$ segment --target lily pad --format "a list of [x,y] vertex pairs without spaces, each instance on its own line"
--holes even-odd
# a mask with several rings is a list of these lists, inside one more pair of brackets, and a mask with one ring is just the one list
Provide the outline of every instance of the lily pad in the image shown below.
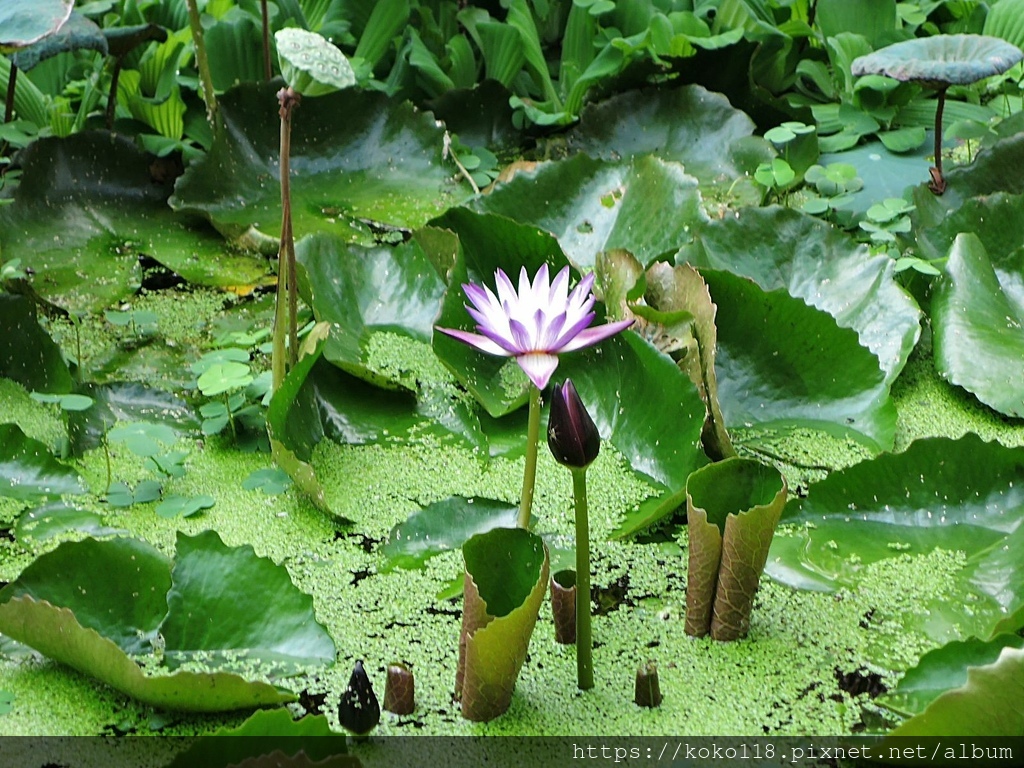
[[[451,201],[450,173],[441,162],[443,131],[428,114],[420,113],[408,104],[397,104],[382,94],[349,89],[303,102],[293,117],[290,161],[293,228],[297,235],[331,231],[348,239],[373,240],[380,227],[416,228],[441,212]],[[252,242],[262,237],[279,238],[281,219],[279,180],[279,124],[267,114],[272,114],[280,81],[256,85],[246,84],[226,92],[218,102],[226,129],[218,133],[209,152],[179,179],[170,202],[175,209],[202,215],[233,242]]]
[[966,684],[942,694],[922,713],[906,721],[891,732],[893,737],[914,736],[1018,736],[1024,729],[1024,718],[1018,705],[1024,690],[1024,649],[1009,647],[1004,649],[994,663],[968,669]]
[[180,517],[185,518],[190,517],[205,509],[211,508],[215,503],[215,497],[208,495],[203,495],[192,497],[187,497],[176,494],[168,495],[156,508],[154,512],[161,517],[168,518]]
[[[251,546],[226,547],[216,532],[206,531],[192,537],[179,533],[171,588],[167,595],[168,612],[159,629],[166,642],[165,659],[171,669],[197,656],[213,666],[243,658],[282,666],[286,673],[305,667],[333,663],[336,648],[325,628],[316,621],[311,597],[299,591],[292,582],[286,569],[267,558],[257,556]],[[197,621],[196,616],[211,618]]]
[[98,25],[78,12],[74,11],[58,29],[32,44],[18,50],[12,57],[13,64],[21,70],[30,70],[42,61],[65,52],[84,50],[96,51],[104,56],[108,53],[107,40]]
[[382,551],[386,560],[382,570],[389,571],[397,567],[407,569],[421,567],[427,559],[442,552],[461,547],[465,541],[475,535],[500,527],[515,527],[519,507],[504,502],[478,497],[469,498],[454,496],[425,507],[392,529]]
[[934,87],[943,87],[954,84],[970,84],[984,78],[1002,73],[1024,58],[1024,54],[1015,46],[999,38],[968,34],[946,35],[941,34],[894,43],[853,61],[851,69],[853,75],[880,74],[902,81],[918,81]]
[[355,376],[382,386],[397,387],[398,382],[369,368],[367,348],[374,333],[389,332],[429,343],[433,332],[433,321],[439,311],[445,286],[438,273],[418,243],[414,240],[394,248],[385,246],[366,247],[347,243],[335,235],[315,235],[301,239],[296,248],[296,259],[303,273],[299,283],[318,321],[332,324],[323,353],[325,358]]
[[686,173],[697,178],[701,188],[729,187],[739,179],[734,195],[746,188],[752,202],[760,200],[760,193],[745,176],[752,173],[760,163],[770,161],[775,153],[768,141],[753,136],[755,125],[747,115],[731,106],[725,96],[711,92],[698,85],[687,85],[679,88],[627,92],[588,106],[583,110],[579,124],[568,133],[567,140],[571,148],[594,157],[613,160],[649,154],[668,160],[682,163]]
[[[972,393],[985,404],[1009,416],[1024,417],[1024,327],[1024,297],[1005,292],[983,246],[976,234],[959,234],[950,250],[944,273],[935,284],[931,305],[936,369],[942,377]],[[1019,295],[1024,283],[1024,273],[1018,269],[1011,277]],[[1022,261],[1019,252],[1016,261]]]
[[[921,313],[915,302],[895,280],[892,259],[885,255],[871,255],[867,247],[819,219],[788,209],[773,207],[761,209],[746,209],[722,220],[711,221],[696,232],[693,242],[680,250],[675,262],[728,271],[751,279],[767,292],[784,287],[788,293],[831,315],[840,327],[854,329],[861,343],[876,355],[889,383],[894,380],[903,367],[920,334]],[[787,242],[787,248],[778,248],[777,242]]]
[[0,337],[0,377],[12,379],[31,391],[55,393],[69,393],[73,383],[69,369],[58,346],[38,324],[35,307],[27,297],[14,294],[0,293],[0,325],[5,331]]
[[0,53],[27,46],[56,31],[65,23],[73,10],[73,0],[9,0],[0,9],[0,29],[4,30],[0,36]]
[[719,400],[734,443],[742,443],[748,433],[766,430],[784,433],[795,428],[816,429],[840,439],[852,439],[874,452],[893,448],[897,412],[889,396],[889,386],[875,356],[860,343],[854,330],[839,327],[831,316],[792,297],[784,290],[764,291],[751,281],[724,271],[701,269],[717,307],[718,355],[716,360]]
[[998,636],[989,641],[983,641],[973,638],[963,641],[954,641],[926,653],[900,680],[896,687],[879,698],[877,702],[906,715],[918,715],[943,692],[966,685],[969,668],[988,665],[996,662],[1004,648],[1024,648],[1024,638],[1008,634]]
[[550,232],[557,238],[562,249],[577,268],[585,271],[593,269],[597,252],[618,248],[629,250],[645,265],[662,255],[674,251],[689,238],[690,230],[707,219],[695,178],[685,173],[682,164],[652,156],[639,156],[627,161],[605,162],[580,154],[565,160],[542,164],[532,171],[522,171],[486,195],[476,198],[472,205],[475,210],[503,215]]
[[140,256],[148,255],[194,283],[219,286],[264,283],[270,267],[264,260],[231,252],[214,231],[167,208],[168,187],[153,181],[149,168],[151,160],[128,138],[101,132],[83,132],[64,139],[48,138],[35,141],[20,156],[24,173],[11,205],[0,208],[0,243],[5,259],[18,258],[41,277],[33,285],[43,296],[74,312],[100,310],[133,294],[141,284]]
[[0,496],[23,501],[57,497],[66,494],[84,494],[86,491],[78,474],[74,469],[57,461],[43,443],[29,437],[15,424],[0,424]]
[[93,537],[107,536],[126,533],[123,529],[110,527],[105,524],[102,516],[95,512],[72,505],[62,501],[54,501],[25,511],[18,519],[14,528],[15,537],[19,542],[42,541],[71,532],[77,532]]
[[947,598],[920,605],[921,615],[905,617],[905,626],[915,626],[941,643],[971,634],[986,638],[1003,631],[1015,631],[1022,623],[1021,612],[1024,607],[1024,575],[1012,564],[1024,556],[1024,515],[1024,485],[1019,481],[1024,468],[1024,449],[1004,447],[969,434],[958,440],[935,438],[916,441],[904,453],[883,455],[836,472],[812,486],[807,497],[788,504],[781,522],[807,526],[777,537],[766,571],[778,581],[803,588],[836,589],[843,586],[855,589],[865,565],[889,558],[927,554],[937,548],[965,553],[966,561]]

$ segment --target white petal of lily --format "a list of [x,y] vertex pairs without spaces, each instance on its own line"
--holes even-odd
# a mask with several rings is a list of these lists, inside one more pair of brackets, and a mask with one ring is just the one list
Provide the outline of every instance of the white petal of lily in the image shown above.
[[455,329],[449,329],[436,326],[436,330],[470,345],[486,353],[498,356],[507,357],[513,356],[513,353],[503,348],[491,339],[481,335]]
[[535,385],[540,389],[544,389],[547,385],[558,364],[558,356],[550,354],[533,352],[516,357],[517,363]]
[[567,305],[569,274],[569,267],[563,267],[557,274],[552,283],[549,295],[549,304],[555,312],[559,310]]

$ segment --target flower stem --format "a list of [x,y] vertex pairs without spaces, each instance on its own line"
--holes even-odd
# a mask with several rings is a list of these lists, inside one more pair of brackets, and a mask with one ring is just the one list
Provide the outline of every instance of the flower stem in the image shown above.
[[218,107],[206,48],[201,20],[196,0],[186,0],[195,53],[197,67],[202,87],[203,97],[206,107],[208,121],[215,134],[218,132],[220,120],[218,112]]
[[535,484],[540,424],[540,391],[536,385],[530,384],[528,430],[523,485],[517,523],[518,527],[526,529],[529,525]]
[[281,120],[280,137],[280,183],[282,206],[281,242],[278,257],[278,285],[273,336],[272,367],[272,392],[278,390],[287,372],[296,360],[296,321],[297,305],[295,255],[291,211],[290,186],[290,135],[293,109],[301,102],[301,96],[289,87],[280,90],[277,95],[280,104],[279,115]]
[[575,509],[576,539],[576,634],[578,687],[583,691],[594,687],[592,652],[589,537],[588,506],[586,488],[586,468],[572,469]]

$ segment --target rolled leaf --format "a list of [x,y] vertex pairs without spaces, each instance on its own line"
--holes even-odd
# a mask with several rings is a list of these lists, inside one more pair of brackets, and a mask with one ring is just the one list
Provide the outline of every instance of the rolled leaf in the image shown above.
[[777,470],[749,459],[732,458],[703,468],[692,474],[687,483],[687,508],[690,543],[687,593],[686,634],[702,636],[710,633],[715,640],[735,640],[747,634],[751,609],[772,540],[787,494],[786,481]]
[[459,660],[456,681],[456,696],[461,699],[462,713],[468,720],[485,721],[493,719],[508,709],[519,672],[525,660],[530,639],[549,578],[549,564],[547,548],[539,536],[520,528],[501,528],[471,538],[462,548],[466,565],[465,578],[463,620],[459,644]]

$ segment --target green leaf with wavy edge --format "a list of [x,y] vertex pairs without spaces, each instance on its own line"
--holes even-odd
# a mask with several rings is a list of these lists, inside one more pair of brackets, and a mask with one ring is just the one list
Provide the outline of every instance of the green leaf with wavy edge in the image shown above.
[[798,428],[815,429],[841,439],[852,439],[875,452],[892,449],[897,415],[878,359],[859,343],[856,332],[838,326],[832,317],[779,289],[765,292],[751,281],[726,272],[702,268],[701,272],[717,305],[718,353],[716,361],[719,401],[735,445],[762,430],[785,431]]
[[548,588],[549,565],[547,548],[539,536],[520,528],[498,528],[474,536],[464,544],[465,578],[463,618],[459,644],[459,660],[456,681],[456,695],[461,701],[461,710],[464,717],[474,721],[489,721],[508,709],[519,672],[526,657],[530,639],[544,595]]
[[0,424],[0,496],[25,501],[56,497],[67,494],[84,494],[86,490],[79,475],[74,469],[59,462],[52,455],[46,445],[25,435],[17,424]]
[[729,641],[745,637],[749,628],[751,610],[775,530],[787,498],[787,483],[779,471],[750,459],[734,457],[705,466],[691,474],[686,483],[687,522],[689,534],[689,551],[685,632],[699,638],[709,634],[716,640]]
[[[861,343],[875,354],[890,383],[901,371],[920,334],[921,313],[915,302],[895,280],[892,261],[886,254],[871,256],[868,248],[819,219],[785,208],[772,207],[761,209],[746,209],[724,219],[709,222],[695,233],[694,241],[680,250],[675,263],[687,262],[699,268],[709,267],[753,279],[765,292],[783,288],[791,295],[831,315],[841,327],[854,329]],[[788,243],[786,249],[775,246],[780,241]]]
[[[93,50],[104,56],[108,53],[107,40],[97,24],[79,13],[73,12],[58,29],[32,44],[18,50],[12,57],[12,63],[21,70],[28,71],[44,60],[65,52]],[[5,28],[4,37],[8,34]]]
[[[373,242],[381,226],[416,228],[441,212],[451,201],[456,188],[450,184],[451,171],[442,164],[443,131],[429,114],[421,113],[408,104],[396,104],[382,94],[349,89],[305,101],[295,113],[291,137],[291,194],[294,231],[299,235],[329,231],[350,239]],[[279,121],[266,119],[268,105],[275,105],[280,82],[241,85],[226,92],[219,102],[225,126],[205,157],[193,164],[177,182],[170,204],[175,209],[204,216],[233,242],[250,242],[279,237],[281,218],[278,157],[279,149]]]
[[[168,612],[159,629],[166,642],[165,659],[171,670],[195,657],[214,667],[239,659],[254,660],[280,667],[287,674],[302,668],[332,663],[335,657],[335,646],[326,629],[316,621],[312,598],[295,587],[286,569],[268,558],[257,556],[251,546],[226,547],[215,531],[205,531],[193,537],[178,533],[171,588],[167,595]],[[196,621],[197,616],[217,617],[215,621]]]
[[25,511],[18,517],[13,530],[16,540],[22,542],[43,541],[72,532],[81,533],[91,537],[99,537],[128,533],[123,529],[106,526],[103,517],[98,513],[60,501],[52,501]]
[[541,164],[531,171],[521,171],[506,183],[498,184],[492,192],[473,201],[472,206],[477,211],[502,215],[550,232],[557,238],[562,249],[577,268],[585,271],[593,268],[597,252],[619,248],[630,250],[645,266],[659,256],[672,252],[688,239],[690,230],[707,220],[695,178],[686,174],[679,163],[647,156],[620,162],[605,162],[580,154],[565,160]]
[[318,321],[330,323],[331,327],[323,352],[325,358],[353,375],[373,383],[390,388],[403,386],[390,374],[374,370],[369,366],[367,349],[374,334],[385,332],[405,336],[429,344],[445,286],[437,271],[416,240],[394,247],[379,246],[367,247],[347,243],[336,235],[321,234],[303,238],[296,246],[296,258],[301,271],[300,286]]
[[760,201],[761,193],[746,175],[752,173],[760,163],[770,161],[775,154],[769,142],[753,135],[756,126],[747,115],[731,106],[727,98],[697,85],[687,85],[682,87],[627,92],[588,106],[582,111],[579,124],[566,135],[571,149],[608,160],[652,154],[664,160],[681,162],[686,173],[697,178],[703,193],[720,187],[724,191],[735,185],[730,194],[755,204]]
[[486,498],[454,496],[426,506],[392,529],[382,550],[385,561],[380,571],[387,572],[397,568],[409,569],[421,567],[429,558],[442,552],[461,547],[472,536],[500,527],[515,527],[519,507],[508,503]]
[[[962,686],[942,694],[922,713],[906,721],[889,733],[894,737],[945,736],[1020,736],[1024,731],[1024,720],[1019,703],[1024,695],[1024,650],[1017,648],[1005,648],[994,663],[967,669],[967,682]],[[881,747],[887,746],[883,740]]]
[[1009,647],[1020,649],[1024,644],[1024,638],[1003,633],[986,642],[973,637],[963,641],[954,641],[925,653],[915,665],[905,673],[896,686],[875,701],[906,716],[921,714],[941,693],[963,686],[967,681],[969,668],[988,665],[996,662],[1003,649]]
[[0,243],[5,259],[18,258],[40,276],[34,285],[44,297],[76,312],[102,309],[129,296],[138,289],[141,279],[139,256],[148,255],[193,283],[218,286],[266,283],[269,267],[265,261],[230,251],[216,233],[167,208],[168,188],[154,181],[149,170],[151,161],[130,139],[101,132],[86,132],[63,139],[45,138],[33,143],[22,155],[24,174],[11,205],[0,207]]
[[1004,447],[969,434],[959,439],[933,438],[913,442],[904,453],[882,455],[834,473],[810,488],[807,498],[795,500],[784,511],[782,522],[803,526],[777,535],[767,569],[773,579],[795,587],[826,590],[856,587],[865,566],[888,558],[927,554],[936,548],[963,552],[967,561],[952,583],[949,596],[921,603],[918,613],[901,617],[905,628],[919,630],[941,643],[972,634],[985,638],[1024,626],[1024,575],[1016,564],[1024,557],[1024,528],[1020,511],[1024,509],[1024,485],[1019,481],[1024,468],[1024,449]]
[[12,379],[31,391],[51,393],[67,393],[71,391],[73,382],[70,372],[59,347],[37,322],[36,308],[26,296],[0,293],[0,325],[5,331],[0,337],[0,377]]
[[[501,268],[515,281],[524,266],[531,280],[543,263],[547,263],[552,276],[569,264],[554,238],[534,227],[516,223],[504,217],[491,214],[479,214],[457,207],[430,223],[434,227],[453,230],[459,237],[460,248],[454,265],[448,273],[448,286],[436,326],[475,331],[476,325],[465,309],[467,301],[462,285],[468,282],[489,285],[493,291],[495,270]],[[433,351],[493,417],[502,417],[526,403],[528,379],[513,360],[486,354],[442,333],[434,332],[432,341]]]
[[973,232],[956,236],[943,272],[934,284],[931,302],[934,358],[936,369],[942,377],[972,393],[982,402],[1003,414],[1024,418],[1024,327],[1024,301],[1021,292],[1024,287],[1024,272],[1019,268],[1024,261],[1020,250],[1016,255],[1017,269],[1007,276],[1017,295],[1004,290],[980,239]]
[[7,0],[0,9],[0,29],[4,30],[0,36],[0,52],[6,52],[27,46],[57,31],[66,21],[73,10],[73,0]]

